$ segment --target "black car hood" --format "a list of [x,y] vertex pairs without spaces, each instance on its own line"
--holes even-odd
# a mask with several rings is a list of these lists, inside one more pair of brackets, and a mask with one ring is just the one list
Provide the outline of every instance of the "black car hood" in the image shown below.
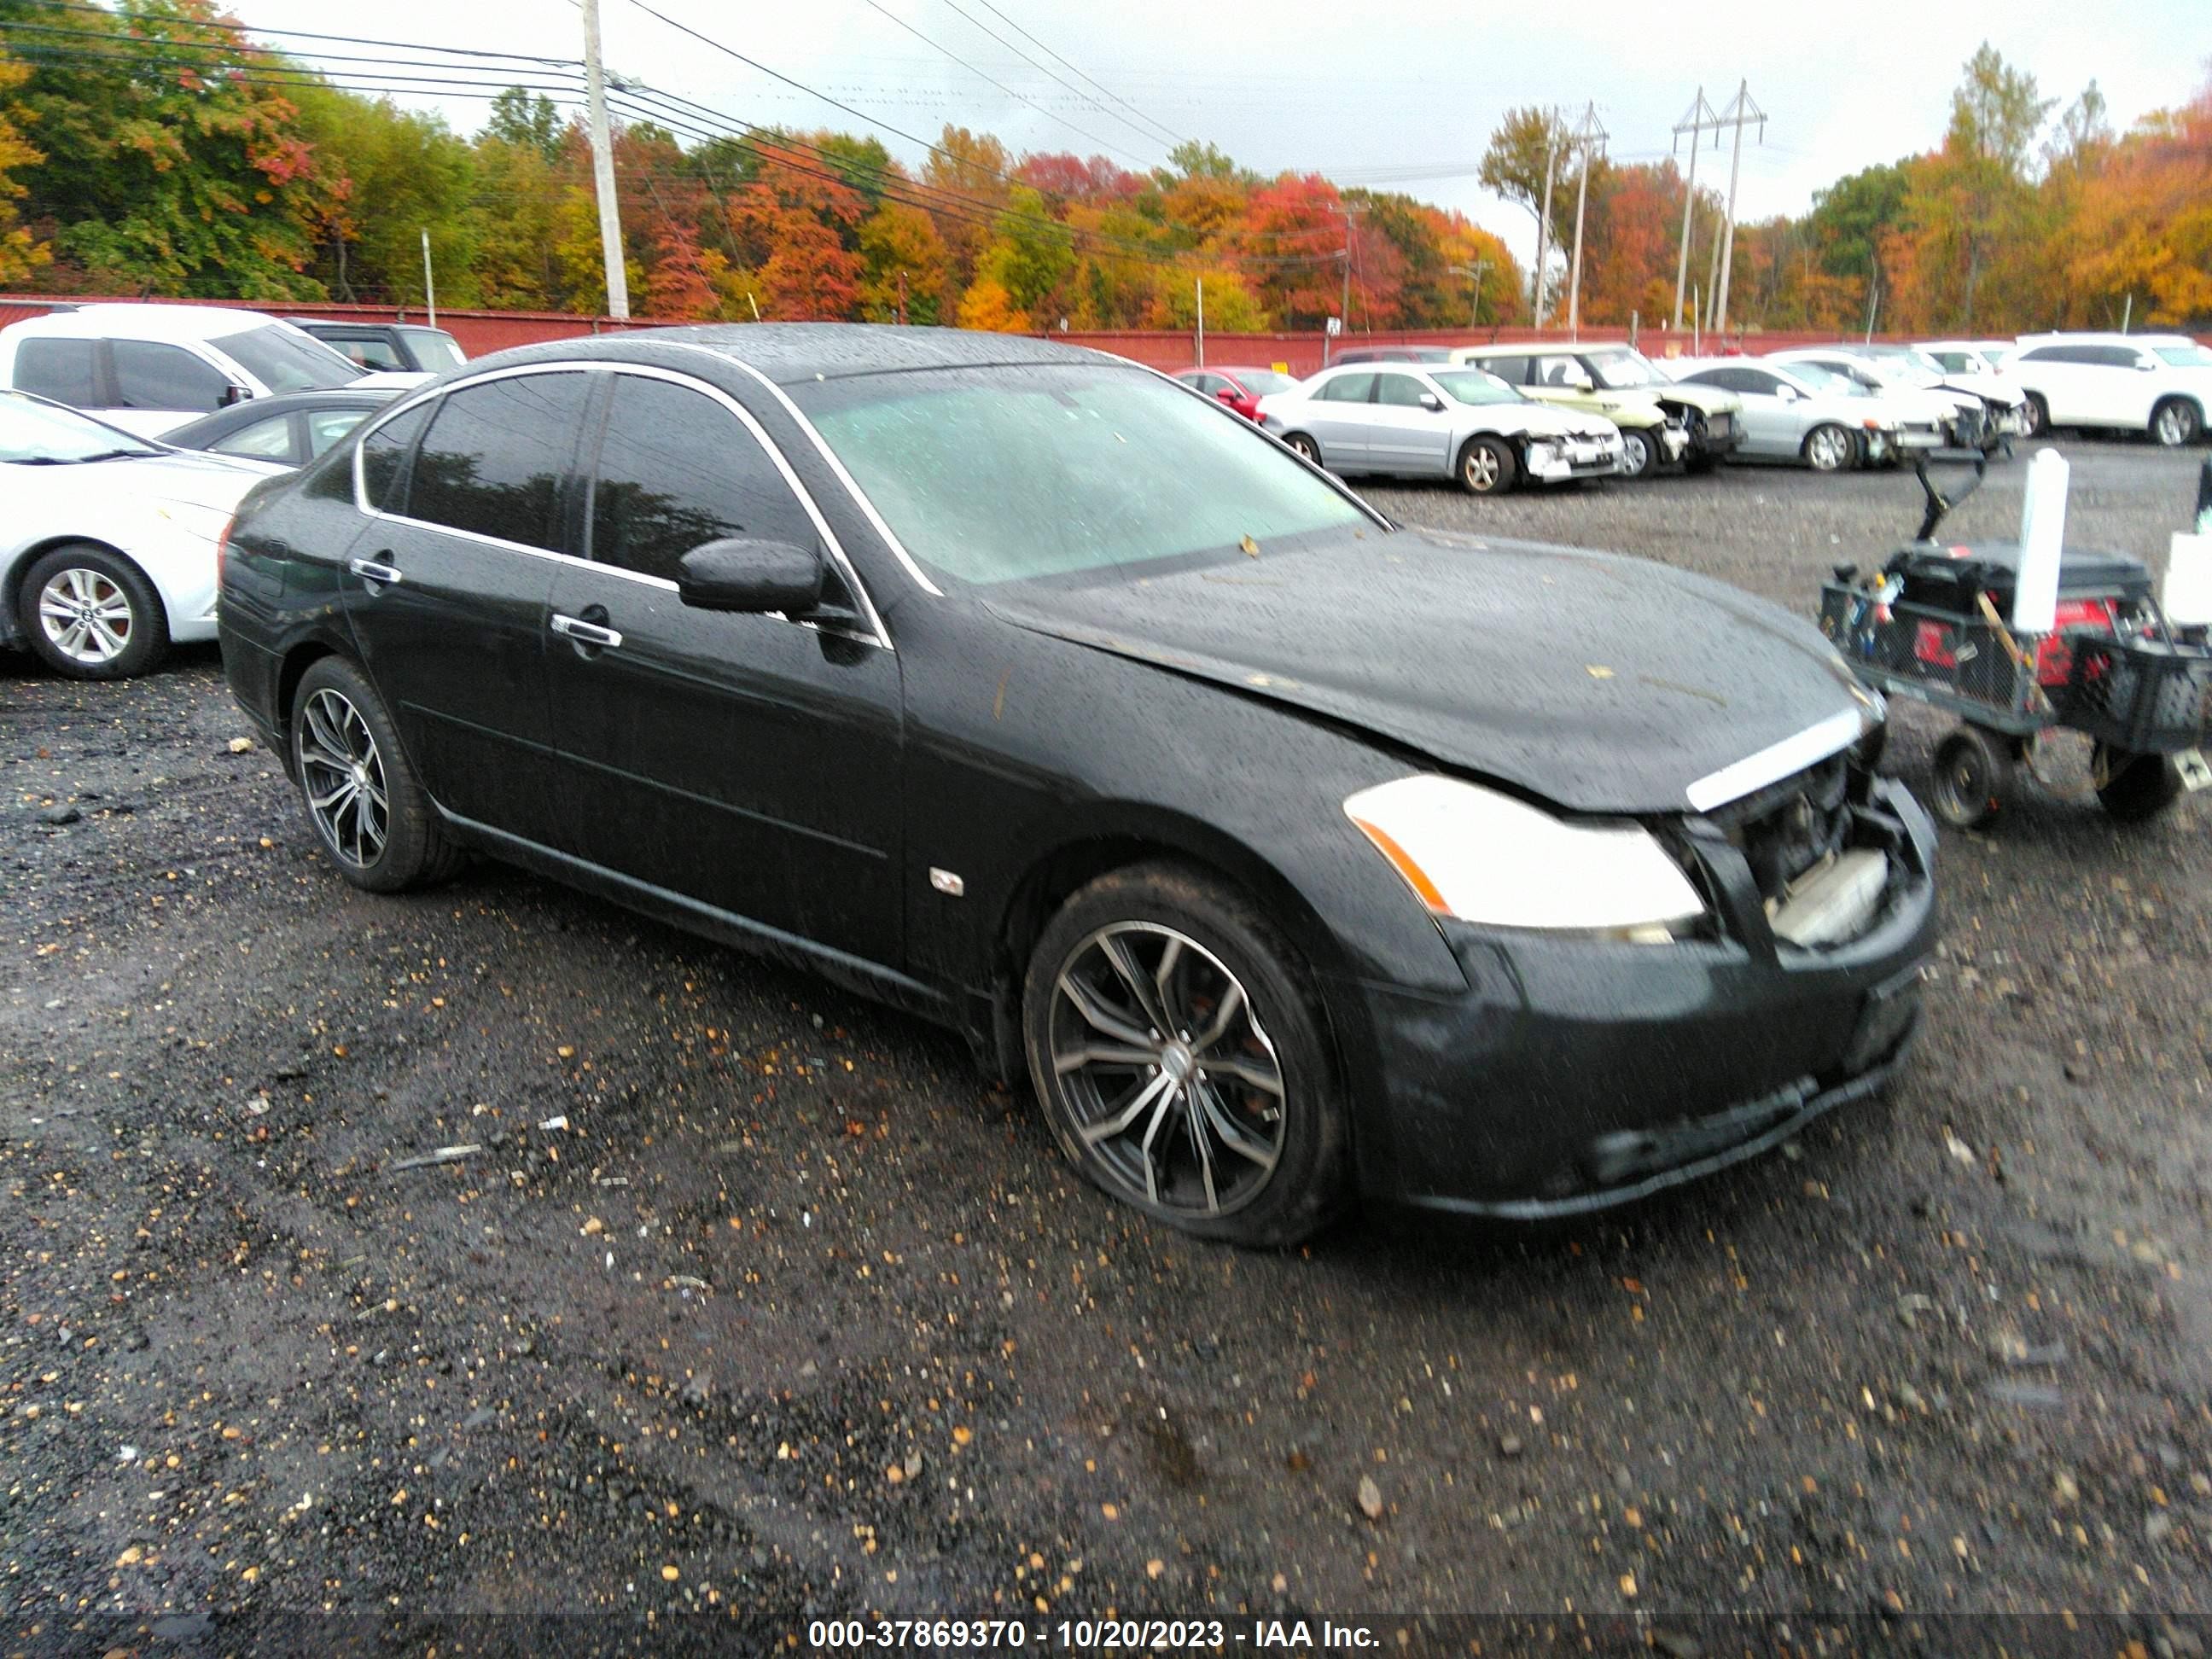
[[1413,749],[1449,767],[1492,777],[1571,810],[1595,812],[1683,811],[1691,784],[1858,706],[1829,645],[1810,625],[1729,586],[1648,562],[1538,544],[1479,540],[1413,531],[1364,532],[1223,566],[1072,584],[1039,582],[987,595],[986,606],[1004,622],[1323,714]]

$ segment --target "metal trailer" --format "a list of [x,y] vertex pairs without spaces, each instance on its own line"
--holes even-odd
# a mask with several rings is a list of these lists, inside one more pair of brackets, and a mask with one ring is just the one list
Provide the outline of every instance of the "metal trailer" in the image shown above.
[[2036,746],[2045,733],[2063,727],[2092,738],[2091,782],[2105,810],[2119,821],[2144,821],[2166,811],[2184,791],[2212,784],[2203,751],[2212,732],[2212,653],[2201,627],[2177,630],[2166,621],[2145,565],[2125,556],[2067,548],[2060,568],[2058,625],[2048,633],[2015,633],[2006,623],[2021,553],[2017,544],[1939,545],[1933,534],[1945,514],[1980,484],[1984,459],[1971,452],[1932,458],[1973,464],[1972,481],[1948,498],[1929,478],[1928,457],[1915,467],[1928,503],[1917,539],[1871,574],[1840,565],[1822,588],[1819,625],[1863,681],[1888,695],[1916,699],[1955,715],[1960,722],[1936,746],[1929,805],[1942,821],[1960,829],[1984,824],[2002,807],[2021,769],[2033,773]]

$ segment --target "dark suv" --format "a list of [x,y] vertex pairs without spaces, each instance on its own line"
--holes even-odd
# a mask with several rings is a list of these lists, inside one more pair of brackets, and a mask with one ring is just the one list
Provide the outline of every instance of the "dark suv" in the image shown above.
[[367,323],[295,317],[284,319],[323,341],[366,370],[437,374],[464,364],[468,357],[452,333],[423,325]]

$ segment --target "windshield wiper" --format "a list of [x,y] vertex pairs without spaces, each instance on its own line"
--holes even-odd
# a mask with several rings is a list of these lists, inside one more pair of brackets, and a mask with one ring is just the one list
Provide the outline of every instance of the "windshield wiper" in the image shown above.
[[70,464],[91,462],[118,459],[141,458],[157,454],[161,452],[148,449],[119,447],[67,459],[56,464]]

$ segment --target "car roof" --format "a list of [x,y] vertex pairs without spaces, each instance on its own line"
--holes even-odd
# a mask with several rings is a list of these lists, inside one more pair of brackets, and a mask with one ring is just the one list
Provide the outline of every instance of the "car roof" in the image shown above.
[[1580,355],[1601,350],[1636,349],[1630,342],[1620,340],[1589,341],[1586,342],[1556,340],[1547,342],[1480,344],[1455,348],[1460,351],[1484,356]]
[[229,307],[177,304],[117,302],[85,305],[52,312],[9,325],[9,331],[68,337],[124,337],[171,341],[201,341],[227,337],[256,326],[277,325],[281,319],[259,312]]
[[1019,335],[929,326],[839,323],[743,323],[653,327],[548,342],[493,353],[447,373],[455,383],[489,369],[546,361],[611,361],[694,368],[703,353],[751,370],[778,385],[919,370],[1007,366],[1089,364],[1151,370],[1112,354]]
[[2039,333],[2020,335],[2015,343],[2020,345],[2063,343],[2108,344],[2130,346],[2169,346],[2194,343],[2192,337],[2183,334],[2105,331],[2055,331]]

